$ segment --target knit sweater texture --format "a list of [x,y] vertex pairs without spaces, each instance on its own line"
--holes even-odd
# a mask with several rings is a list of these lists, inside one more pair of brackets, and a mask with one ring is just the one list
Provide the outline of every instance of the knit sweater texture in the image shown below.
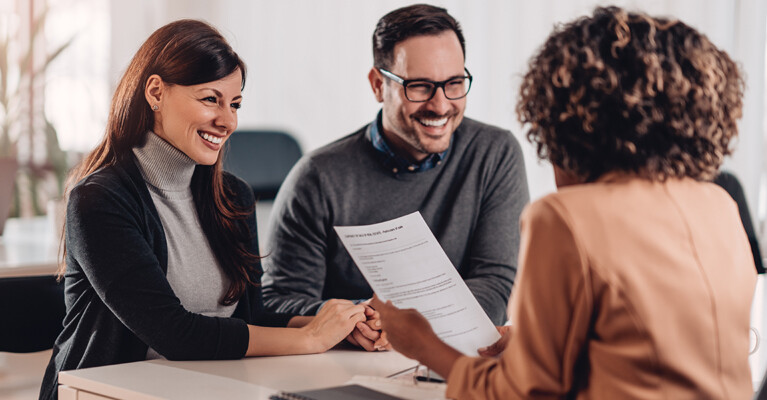
[[510,132],[465,118],[453,135],[452,143],[443,161],[432,169],[416,173],[395,173],[384,166],[381,153],[374,148],[368,138],[369,125],[302,158],[288,175],[275,201],[268,230],[270,239],[266,246],[269,256],[264,259],[264,303],[269,310],[310,315],[316,313],[325,300],[332,298],[368,299],[373,292],[336,235],[333,226],[365,225],[384,221],[419,211],[469,288],[493,322],[501,325],[506,319],[506,308],[516,271],[519,240],[519,216],[529,197],[522,152],[518,143]]
[[[145,144],[134,148],[133,151],[158,213],[165,232],[165,238],[168,245],[168,268],[166,277],[177,297],[188,311],[208,316],[229,317],[237,306],[236,302],[230,305],[222,305],[221,301],[229,287],[229,281],[219,264],[202,229],[194,203],[191,190],[191,180],[195,170],[196,162],[154,133],[148,132]],[[157,352],[150,348],[146,358],[162,358]]]

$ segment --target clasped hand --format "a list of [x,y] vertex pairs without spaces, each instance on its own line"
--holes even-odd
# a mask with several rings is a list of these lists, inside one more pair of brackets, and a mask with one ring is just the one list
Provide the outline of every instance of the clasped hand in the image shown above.
[[365,321],[357,322],[353,331],[347,336],[346,340],[350,343],[356,346],[361,347],[367,351],[377,351],[390,350],[391,346],[387,338],[385,333],[382,332],[381,327],[380,314],[369,305],[370,300],[363,303],[365,310]]

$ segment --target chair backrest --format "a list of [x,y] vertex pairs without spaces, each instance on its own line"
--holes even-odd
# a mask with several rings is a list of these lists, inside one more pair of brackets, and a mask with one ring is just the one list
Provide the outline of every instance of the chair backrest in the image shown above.
[[62,324],[65,314],[64,291],[64,284],[56,281],[55,276],[38,276],[34,277],[0,278],[0,352],[25,353],[40,351],[52,348],[55,340],[63,328]]
[[759,386],[755,392],[753,398],[753,400],[767,400],[767,374],[766,372]]
[[739,214],[750,244],[757,273],[765,273],[764,267],[757,235],[753,226],[748,206],[742,186],[737,178],[732,174],[722,170],[714,180],[715,183],[724,189],[735,201],[739,209]]
[[228,140],[224,155],[224,169],[243,179],[250,184],[258,200],[269,200],[275,197],[280,186],[290,170],[302,155],[302,151],[296,139],[286,132],[259,130],[242,130],[234,133]]

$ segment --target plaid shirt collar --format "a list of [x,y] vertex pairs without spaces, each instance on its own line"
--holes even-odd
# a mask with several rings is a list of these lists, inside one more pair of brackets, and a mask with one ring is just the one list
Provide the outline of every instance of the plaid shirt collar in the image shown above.
[[[422,161],[415,163],[410,161],[406,158],[398,155],[392,150],[381,133],[383,129],[382,126],[382,111],[379,112],[375,120],[370,126],[367,137],[373,146],[382,156],[384,166],[395,174],[402,172],[414,173],[427,171],[441,164],[447,155],[450,148],[441,153],[436,153],[430,154]],[[451,146],[453,139],[451,136]]]

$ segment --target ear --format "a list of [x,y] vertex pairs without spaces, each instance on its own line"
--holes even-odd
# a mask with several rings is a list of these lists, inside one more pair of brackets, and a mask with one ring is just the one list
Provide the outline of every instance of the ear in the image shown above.
[[160,106],[162,101],[162,96],[166,86],[160,76],[156,74],[152,74],[148,79],[145,86],[145,97],[150,107],[154,109],[153,106]]
[[379,70],[373,66],[368,74],[368,78],[372,89],[377,101],[381,104],[383,101],[383,86],[384,82],[383,77]]

